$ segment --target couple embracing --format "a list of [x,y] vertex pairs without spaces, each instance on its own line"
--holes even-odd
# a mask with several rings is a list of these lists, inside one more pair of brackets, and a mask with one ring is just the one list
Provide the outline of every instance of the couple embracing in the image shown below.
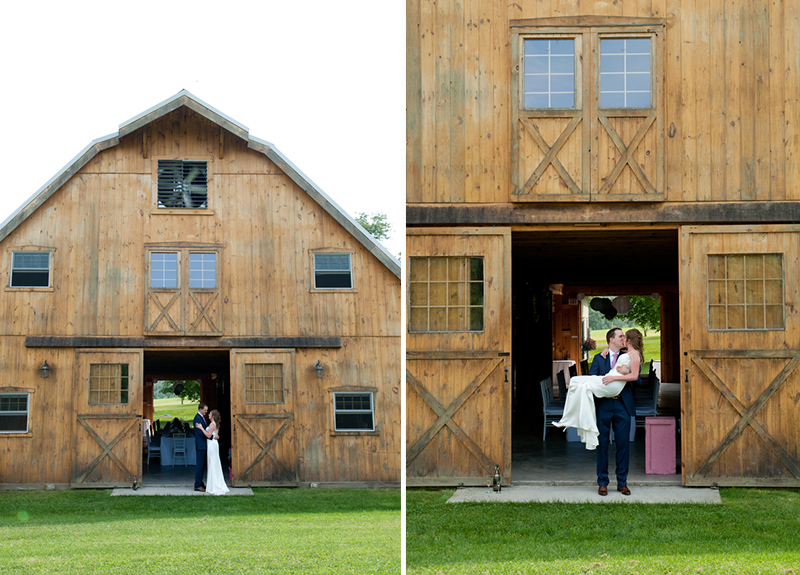
[[558,427],[574,427],[588,450],[597,450],[597,470],[598,494],[606,495],[609,482],[608,469],[608,449],[612,427],[615,433],[617,490],[624,495],[630,495],[630,490],[627,486],[627,477],[629,465],[629,442],[631,422],[635,415],[635,409],[632,382],[639,381],[640,368],[643,362],[643,338],[640,330],[632,329],[624,333],[620,328],[614,328],[607,333],[608,348],[594,358],[588,376],[571,377],[562,420],[553,424]]
[[[198,405],[198,411],[193,420],[195,436],[195,443],[197,455],[194,490],[215,495],[223,495],[229,492],[221,467],[218,440],[221,420],[219,411],[213,410],[209,415],[211,422],[207,424],[208,405],[202,402]],[[203,483],[204,472],[208,466],[208,484]]]

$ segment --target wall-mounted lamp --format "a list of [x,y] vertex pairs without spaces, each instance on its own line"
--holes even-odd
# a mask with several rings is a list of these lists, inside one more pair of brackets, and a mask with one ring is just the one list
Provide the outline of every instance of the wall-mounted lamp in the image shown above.
[[50,366],[48,364],[46,360],[44,364],[41,368],[41,377],[44,378],[49,378],[49,377],[51,370]]
[[318,360],[314,369],[315,369],[316,377],[321,378],[324,376],[324,369],[319,360]]

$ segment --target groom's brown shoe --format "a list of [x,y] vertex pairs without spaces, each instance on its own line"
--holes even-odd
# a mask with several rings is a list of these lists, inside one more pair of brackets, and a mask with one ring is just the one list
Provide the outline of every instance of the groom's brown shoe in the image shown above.
[[631,493],[630,489],[626,486],[618,486],[616,490],[622,493],[622,494],[626,496],[630,496],[632,494]]
[[601,496],[607,496],[608,492],[607,486],[602,486],[602,485],[598,487],[598,494]]

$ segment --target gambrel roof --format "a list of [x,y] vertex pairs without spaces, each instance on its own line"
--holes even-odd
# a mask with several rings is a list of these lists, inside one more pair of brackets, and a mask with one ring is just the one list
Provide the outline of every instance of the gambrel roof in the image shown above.
[[179,108],[185,106],[247,142],[248,147],[267,156],[275,164],[394,274],[400,278],[400,265],[398,260],[297,167],[271,143],[251,136],[247,127],[220,112],[184,89],[177,94],[121,124],[117,132],[93,141],[71,161],[48,181],[0,225],[0,242],[5,238],[97,154],[120,143],[121,138]]

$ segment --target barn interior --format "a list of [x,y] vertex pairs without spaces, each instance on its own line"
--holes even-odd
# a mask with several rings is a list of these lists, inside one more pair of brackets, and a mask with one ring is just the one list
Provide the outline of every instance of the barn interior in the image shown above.
[[[581,294],[594,296],[645,295],[660,294],[662,311],[662,381],[679,383],[678,326],[679,237],[677,229],[609,229],[604,226],[577,227],[573,230],[519,231],[512,232],[512,290],[513,312],[512,338],[513,380],[512,403],[512,480],[516,483],[545,483],[562,480],[577,483],[594,484],[596,476],[596,455],[579,442],[567,441],[567,435],[550,424],[544,433],[543,399],[540,381],[553,375],[553,359],[574,359],[578,365],[583,357],[579,346],[583,338],[575,319],[564,321],[565,314],[578,318],[576,302]],[[679,476],[645,476],[645,451],[644,428],[638,428],[632,445],[629,480],[640,484],[658,480],[680,482]],[[673,397],[658,414],[679,416],[678,386],[672,385]],[[613,482],[614,450],[613,443],[609,455],[609,469]]]
[[[220,437],[220,451],[223,469],[226,473],[228,465],[227,456],[231,443],[230,372],[230,353],[228,349],[175,349],[171,350],[144,350],[144,387],[142,413],[143,418],[154,422],[153,391],[158,381],[169,380],[175,381],[194,380],[200,381],[201,401],[209,405],[209,411],[216,409],[220,411],[222,426]],[[194,480],[195,466],[185,458],[175,457],[170,453],[163,456],[155,457],[154,451],[148,459],[147,446],[143,448],[142,484],[152,486],[192,485]],[[164,449],[175,444],[167,441],[162,444],[160,437],[153,433],[153,440],[159,448]],[[187,449],[193,449],[194,439],[192,434],[187,439]]]

